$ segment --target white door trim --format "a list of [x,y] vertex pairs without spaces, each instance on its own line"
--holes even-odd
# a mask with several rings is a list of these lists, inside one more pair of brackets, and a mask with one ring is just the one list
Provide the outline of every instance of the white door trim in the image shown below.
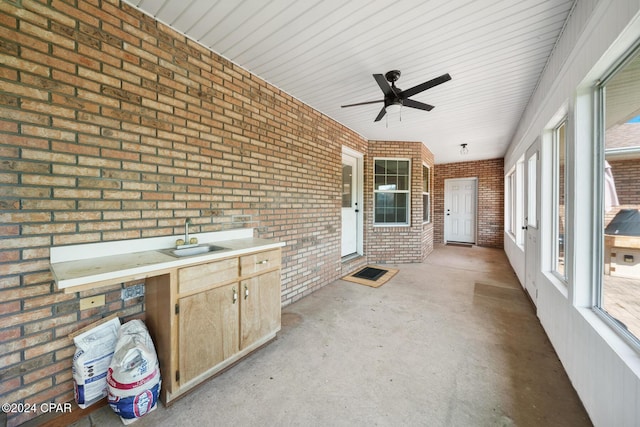
[[352,157],[356,159],[356,189],[357,217],[356,236],[356,255],[364,255],[364,244],[363,240],[364,232],[364,209],[363,211],[364,203],[364,153],[359,152],[343,145],[342,150],[342,154]]
[[[541,143],[538,137],[525,152],[525,172],[524,176],[525,188],[525,215],[523,228],[525,228],[525,240],[524,244],[525,258],[524,274],[525,280],[524,286],[533,303],[537,306],[537,279],[540,268],[540,226],[540,197],[541,193],[540,178],[541,163],[540,156],[540,151]],[[535,162],[532,176],[530,159]],[[533,193],[530,185],[532,180],[535,187]],[[530,203],[532,203],[534,209],[531,209]]]
[[445,179],[444,186],[445,191],[444,200],[444,228],[443,232],[444,238],[444,243],[451,241],[459,242],[463,240],[455,239],[451,239],[450,221],[448,219],[449,216],[447,211],[451,202],[448,188],[450,184],[460,181],[473,181],[473,221],[472,219],[473,229],[471,239],[473,241],[465,241],[463,242],[473,244],[477,243],[477,222],[478,178],[476,177],[467,177],[465,178],[455,178]]

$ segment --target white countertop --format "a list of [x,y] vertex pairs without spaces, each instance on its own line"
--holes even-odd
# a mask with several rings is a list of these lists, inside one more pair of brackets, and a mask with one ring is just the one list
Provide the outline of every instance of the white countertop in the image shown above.
[[151,277],[154,272],[248,253],[258,250],[266,250],[284,246],[284,243],[266,239],[254,238],[252,229],[245,229],[249,231],[193,234],[198,238],[200,244],[214,244],[226,249],[185,257],[175,257],[163,251],[171,248],[177,236],[126,241],[107,242],[51,248],[51,269],[58,289],[73,292],[73,287],[134,276]]

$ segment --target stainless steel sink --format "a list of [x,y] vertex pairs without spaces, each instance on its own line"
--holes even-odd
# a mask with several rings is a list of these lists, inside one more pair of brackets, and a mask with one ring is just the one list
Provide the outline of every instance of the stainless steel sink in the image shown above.
[[205,244],[192,247],[176,249],[169,249],[162,251],[176,257],[185,257],[189,256],[200,255],[208,253],[215,252],[227,249],[227,248],[214,245],[210,244]]

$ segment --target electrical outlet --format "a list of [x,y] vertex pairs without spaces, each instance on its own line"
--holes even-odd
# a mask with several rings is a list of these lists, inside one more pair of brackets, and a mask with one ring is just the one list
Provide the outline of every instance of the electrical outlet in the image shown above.
[[125,301],[128,300],[140,297],[144,295],[144,283],[140,283],[132,286],[125,287],[121,292],[121,299]]

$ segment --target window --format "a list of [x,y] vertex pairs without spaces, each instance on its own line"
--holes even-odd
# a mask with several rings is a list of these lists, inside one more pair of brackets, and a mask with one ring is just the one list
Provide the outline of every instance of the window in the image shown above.
[[538,227],[537,211],[537,169],[538,153],[536,152],[529,157],[527,169],[528,173],[527,180],[527,225],[536,228]]
[[565,204],[566,196],[566,179],[565,175],[566,155],[566,120],[563,120],[553,131],[553,218],[553,233],[552,264],[554,274],[562,280],[566,282],[565,260],[565,249],[566,235],[565,231],[566,219],[566,208]]
[[430,222],[430,183],[431,185],[430,169],[427,165],[423,165],[423,191],[422,195],[423,207],[423,214],[422,218],[424,223]]
[[351,208],[353,205],[353,189],[353,167],[351,164],[347,164],[343,163],[342,166],[342,208]]
[[515,196],[515,229],[516,243],[523,248],[524,245],[525,231],[523,227],[524,203],[524,157],[521,157],[516,164],[515,183],[516,187]]
[[374,224],[379,225],[409,225],[410,195],[410,160],[406,159],[374,159]]
[[597,169],[600,185],[599,200],[600,204],[597,234],[602,255],[596,282],[596,309],[608,319],[621,334],[634,343],[640,346],[640,193],[638,183],[640,172],[640,52],[636,50],[608,76],[602,80],[599,96],[600,104],[600,133],[599,149],[601,155]]
[[515,167],[508,172],[505,178],[505,226],[505,230],[510,236],[515,237],[516,233],[516,205],[517,207],[516,198],[516,178]]
[[524,202],[524,159],[522,156],[517,162],[515,166],[510,169],[505,178],[505,230],[519,246],[523,246],[524,242],[523,218]]

